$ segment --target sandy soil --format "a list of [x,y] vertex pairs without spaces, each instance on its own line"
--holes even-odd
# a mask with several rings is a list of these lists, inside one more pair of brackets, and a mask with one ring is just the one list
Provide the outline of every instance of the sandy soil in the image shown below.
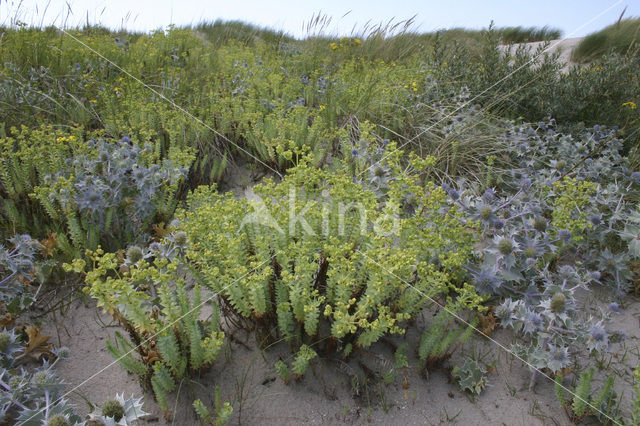
[[[142,424],[161,425],[191,425],[198,423],[190,403],[196,398],[201,398],[212,406],[214,385],[220,386],[223,398],[231,402],[234,408],[231,424],[271,425],[322,424],[438,425],[443,424],[478,425],[484,424],[524,425],[569,424],[554,395],[552,382],[540,376],[534,389],[529,391],[530,371],[518,359],[487,339],[476,336],[439,370],[432,371],[427,379],[420,376],[416,354],[410,351],[408,369],[401,371],[393,384],[386,386],[378,379],[366,376],[365,371],[381,372],[385,363],[372,353],[385,355],[389,360],[393,360],[390,342],[396,344],[407,341],[410,348],[415,348],[428,313],[418,320],[407,336],[380,343],[347,364],[336,359],[317,359],[302,381],[286,385],[277,377],[273,366],[277,360],[291,357],[286,344],[277,344],[265,350],[258,349],[253,335],[222,323],[228,337],[226,345],[216,364],[205,376],[181,384],[175,404],[173,421],[165,421],[150,391],[141,389],[135,377],[126,373],[105,350],[105,342],[117,328],[108,316],[101,314],[92,303],[75,300],[61,322],[59,314],[44,321],[43,332],[51,335],[54,343],[70,347],[73,359],[59,363],[58,373],[69,385],[70,397],[83,415],[89,411],[87,402],[99,404],[119,393],[144,397],[144,409],[152,413]],[[621,313],[614,318],[610,328],[624,330],[628,336],[626,342],[613,345],[613,355],[605,357],[604,364],[611,360],[610,369],[596,373],[599,382],[615,370],[619,395],[624,393],[623,407],[627,407],[631,393],[632,368],[638,363],[640,331],[640,304],[638,299],[630,297]],[[450,380],[449,367],[460,363],[464,356],[472,356],[488,367],[496,366],[488,376],[488,387],[475,399],[463,393]],[[233,191],[237,196],[251,196],[251,187],[260,176],[241,165],[230,169],[231,184],[221,184],[221,189]],[[611,296],[605,290],[580,295],[584,310],[594,312],[607,306]],[[508,347],[514,340],[511,331],[495,329],[493,337]],[[587,365],[584,353],[579,364]],[[361,384],[354,387],[354,380]]]
[[[145,397],[144,409],[153,412],[145,424],[176,425],[198,424],[190,405],[196,397],[212,403],[214,385],[220,386],[223,397],[234,405],[233,424],[287,425],[302,424],[389,424],[415,425],[452,423],[461,425],[498,424],[516,425],[569,424],[555,399],[552,382],[540,376],[533,391],[528,390],[531,373],[520,361],[488,340],[478,337],[473,339],[442,368],[430,373],[428,379],[421,377],[415,354],[410,353],[410,368],[399,372],[394,384],[386,386],[379,380],[366,378],[359,360],[373,371],[382,372],[380,358],[371,354],[384,354],[388,360],[393,358],[390,344],[381,343],[349,362],[348,367],[335,359],[319,359],[301,382],[286,385],[276,376],[273,366],[278,359],[287,359],[291,353],[286,345],[278,344],[266,350],[258,349],[252,334],[226,327],[227,334],[232,335],[214,368],[204,376],[182,385],[180,395],[175,402],[175,415],[172,422],[165,421],[150,392],[143,392],[134,377],[124,372],[104,349],[104,341],[112,335],[114,328],[104,326],[110,319],[91,306],[76,300],[67,314],[63,324],[52,324],[44,330],[61,337],[56,342],[71,347],[73,358],[60,364],[57,372],[73,387],[70,399],[77,404],[81,413],[89,412],[86,402],[99,403],[121,392]],[[618,375],[618,391],[629,397],[632,368],[638,358],[640,304],[636,301],[615,319],[613,325],[628,332],[629,338],[625,345],[617,345],[612,367]],[[488,387],[475,400],[462,392],[450,381],[448,367],[460,363],[464,356],[473,356],[487,366],[495,365],[495,371],[488,374]],[[391,339],[396,344],[406,341],[414,348],[419,338],[417,331],[424,327],[425,319],[421,318],[407,337]],[[507,330],[496,330],[492,337],[508,346],[513,335]],[[356,388],[351,385],[355,376],[363,384]],[[626,362],[617,363],[626,351]],[[592,298],[585,298],[585,303],[593,305]],[[598,374],[601,382],[605,374]]]

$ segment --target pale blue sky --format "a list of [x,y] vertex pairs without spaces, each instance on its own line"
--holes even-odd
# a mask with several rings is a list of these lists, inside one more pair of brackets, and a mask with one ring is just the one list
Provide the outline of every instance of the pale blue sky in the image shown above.
[[453,27],[484,28],[493,19],[497,26],[540,26],[547,25],[563,29],[565,37],[582,36],[602,28],[616,21],[623,9],[627,6],[625,17],[640,16],[640,0],[573,0],[567,1],[559,0],[517,1],[499,0],[423,1],[413,0],[383,1],[371,0],[339,1],[335,0],[317,1],[305,0],[239,1],[146,0],[0,0],[0,25],[6,25],[16,18],[31,25],[50,24],[73,26],[83,25],[87,20],[114,28],[125,28],[146,31],[165,27],[172,23],[178,25],[194,24],[204,20],[241,20],[285,31],[296,36],[304,36],[303,24],[309,21],[314,14],[321,12],[333,18],[327,32],[333,34],[346,35],[370,22],[375,24],[393,19],[397,21],[416,15],[414,28],[424,31]]

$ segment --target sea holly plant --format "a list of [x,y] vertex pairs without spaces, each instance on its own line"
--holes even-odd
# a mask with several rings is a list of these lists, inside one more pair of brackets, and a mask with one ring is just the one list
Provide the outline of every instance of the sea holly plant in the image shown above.
[[[461,180],[453,187],[443,183],[443,188],[470,220],[480,224],[479,243],[472,262],[465,265],[478,292],[490,296],[495,304],[495,316],[503,327],[512,327],[521,338],[513,350],[536,370],[545,369],[558,372],[571,365],[573,356],[581,349],[594,353],[610,350],[613,332],[607,329],[608,313],[584,313],[577,309],[576,291],[588,291],[593,285],[603,285],[613,288],[615,298],[627,292],[632,275],[629,264],[631,258],[626,244],[634,238],[630,197],[637,191],[638,179],[626,169],[619,153],[622,145],[612,132],[598,128],[579,136],[577,141],[570,136],[555,133],[548,123],[539,123],[537,130],[526,126],[516,127],[508,136],[513,145],[512,154],[516,167],[499,177],[499,186],[487,188],[478,183]],[[533,373],[531,385],[535,383],[537,372]],[[621,237],[627,229],[626,239]]]
[[116,394],[115,398],[105,402],[88,416],[91,422],[107,426],[126,426],[136,424],[137,419],[147,416],[149,413],[143,412],[142,398],[134,398],[132,394],[131,398],[125,399],[123,394]]
[[[83,426],[87,424],[76,412],[75,408],[65,397],[66,384],[57,375],[55,368],[58,362],[69,359],[71,353],[67,347],[61,347],[53,350],[54,362],[44,360],[40,366],[34,368],[20,363],[20,357],[28,351],[20,338],[14,331],[2,330],[0,334],[0,421],[7,424],[12,422],[21,425]],[[137,399],[132,397],[126,400],[119,394],[115,399],[104,404],[101,410],[89,415],[90,424],[99,424],[107,426],[129,426],[137,424],[137,420],[149,414],[142,410],[141,398]]]
[[85,261],[80,259],[64,266],[68,270],[86,274],[86,293],[97,300],[97,305],[117,319],[127,333],[127,337],[116,331],[114,341],[107,341],[107,349],[123,368],[140,377],[142,385],[153,390],[156,400],[166,416],[170,417],[168,397],[181,379],[197,375],[207,370],[218,356],[224,340],[224,333],[219,331],[217,307],[213,302],[214,311],[208,319],[199,318],[203,304],[201,286],[196,285],[190,295],[185,280],[183,256],[187,247],[187,237],[184,231],[174,231],[161,242],[152,243],[149,247],[130,246],[125,253],[106,253],[101,249],[86,252],[91,263],[88,269]]
[[[466,266],[478,291],[492,296],[498,303],[495,309],[495,316],[503,327],[513,327],[524,341],[513,349],[537,369],[548,368],[552,371],[557,371],[570,365],[568,347],[574,343],[588,344],[590,350],[602,351],[608,348],[608,338],[601,321],[581,317],[576,308],[575,293],[578,288],[586,289],[594,279],[594,272],[558,262],[571,246],[571,232],[554,226],[555,220],[545,216],[549,209],[530,193],[535,190],[530,187],[511,196],[501,197],[496,191],[488,190],[476,198],[464,191],[457,199],[470,216],[481,223],[484,239],[475,262]],[[554,198],[550,196],[547,202],[554,203]]]
[[[356,181],[347,167],[331,171],[316,168],[303,161],[289,172],[281,183],[267,182],[254,188],[257,200],[238,200],[229,195],[218,194],[214,188],[201,187],[188,197],[188,208],[177,213],[182,226],[190,230],[187,257],[205,284],[220,295],[229,312],[256,325],[262,343],[280,337],[289,342],[295,351],[308,348],[320,354],[342,351],[347,355],[355,348],[367,348],[384,336],[405,333],[407,321],[420,312],[427,302],[437,298],[449,306],[477,308],[481,301],[471,286],[462,281],[461,268],[472,252],[473,239],[457,208],[447,201],[445,191],[433,185],[423,185],[418,174],[405,171],[399,160],[401,154],[392,143],[378,146],[390,154],[384,165],[386,174],[373,182],[378,188],[384,187],[384,196]],[[296,364],[292,373],[299,375],[305,370]],[[406,204],[410,194],[414,201],[410,210]]]
[[55,371],[55,366],[59,360],[67,358],[69,352],[67,348],[61,348],[58,352],[58,357],[52,364],[45,360],[42,365],[33,369],[20,368],[17,359],[25,350],[25,345],[13,331],[1,330],[0,336],[0,421],[5,422],[17,421],[27,424],[41,424],[56,418],[60,417],[73,424],[82,420],[74,412],[74,408],[66,399],[62,398],[65,385],[59,378]]
[[31,292],[25,290],[25,285],[31,282],[36,269],[36,256],[41,246],[39,242],[33,239],[28,235],[17,235],[8,240],[8,248],[0,244],[0,303],[5,311],[15,314],[21,312],[33,299]]
[[87,141],[87,153],[78,154],[68,159],[66,167],[53,174],[45,176],[42,184],[35,188],[35,195],[53,221],[64,223],[71,241],[60,241],[63,246],[71,245],[79,254],[85,249],[95,250],[100,245],[111,250],[121,249],[129,243],[140,242],[153,223],[168,222],[176,206],[178,185],[186,176],[194,155],[188,150],[171,149],[166,158],[160,159],[152,146],[148,144],[142,148],[135,144],[127,136],[116,142],[99,139]]
[[452,375],[462,391],[466,391],[476,395],[479,395],[486,386],[486,369],[480,365],[477,361],[469,358],[466,358],[462,366],[457,366],[453,368]]

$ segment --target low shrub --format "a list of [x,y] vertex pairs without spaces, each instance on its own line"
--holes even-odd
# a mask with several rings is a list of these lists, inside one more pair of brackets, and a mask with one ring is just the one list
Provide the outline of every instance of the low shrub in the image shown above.
[[[129,247],[125,256],[106,252],[99,248],[94,252],[87,252],[91,262],[85,277],[87,294],[96,299],[97,305],[117,319],[128,335],[128,339],[116,331],[114,341],[107,341],[107,349],[123,368],[139,377],[142,385],[153,390],[157,402],[167,418],[171,416],[168,403],[168,394],[175,390],[177,383],[184,378],[196,376],[209,368],[217,357],[224,341],[224,333],[220,332],[216,309],[208,320],[201,320],[200,314],[203,304],[200,286],[196,286],[190,296],[180,270],[184,268],[183,258],[186,247],[186,236],[182,230],[169,235],[163,243],[153,243],[149,248]],[[71,264],[65,264],[66,270],[85,274],[85,260],[78,259]]]
[[[480,300],[472,289],[461,280],[460,269],[472,250],[472,235],[455,207],[445,201],[446,192],[427,183],[423,186],[417,173],[404,173],[399,161],[401,154],[391,142],[386,146],[371,142],[368,156],[363,152],[349,164],[332,172],[314,168],[303,162],[291,170],[281,183],[268,182],[253,188],[260,198],[254,202],[216,193],[213,188],[200,188],[188,197],[188,209],[176,213],[182,228],[189,229],[190,246],[187,257],[196,270],[202,283],[220,295],[228,311],[244,321],[248,321],[260,330],[263,345],[279,336],[303,353],[341,351],[348,356],[355,348],[366,348],[387,334],[404,334],[408,320],[418,314],[428,301],[438,299],[450,307],[477,308]],[[294,362],[293,374],[300,375],[311,356],[303,356],[305,362]],[[414,158],[414,167],[417,171],[431,163]],[[380,163],[374,163],[374,155],[387,157]],[[355,167],[362,167],[357,179],[352,176]]]
[[14,229],[44,238],[54,233],[63,255],[76,257],[86,249],[96,249],[99,244],[112,250],[119,249],[134,241],[144,242],[153,225],[161,222],[168,223],[177,204],[177,193],[194,157],[189,150],[171,150],[162,158],[149,144],[142,148],[133,144],[127,136],[118,141],[100,138],[84,140],[81,130],[68,133],[47,128],[31,131],[25,128],[1,140],[0,145],[4,155],[0,163],[0,193],[3,199],[0,227],[4,229]]

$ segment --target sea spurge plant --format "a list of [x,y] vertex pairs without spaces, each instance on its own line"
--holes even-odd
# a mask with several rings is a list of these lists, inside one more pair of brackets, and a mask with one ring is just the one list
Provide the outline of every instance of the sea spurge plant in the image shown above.
[[116,318],[128,335],[128,339],[116,331],[114,341],[107,341],[107,349],[126,370],[139,376],[143,385],[152,388],[159,405],[169,417],[168,394],[174,390],[178,380],[198,374],[211,366],[221,349],[225,334],[219,331],[216,309],[208,321],[199,318],[203,303],[200,285],[195,286],[191,295],[187,291],[184,272],[184,251],[187,243],[181,230],[171,234],[162,242],[153,244],[147,248],[131,247],[127,250],[127,259],[119,258],[116,253],[106,253],[99,247],[95,252],[88,251],[87,256],[92,265],[87,269],[84,260],[76,260],[72,265],[65,265],[66,270],[85,273],[86,293],[97,300],[97,305]]
[[223,402],[220,394],[220,390],[217,385],[214,390],[214,403],[213,412],[199,399],[193,402],[193,406],[196,412],[202,421],[213,426],[220,426],[226,424],[229,420],[233,412],[233,408],[228,401]]
[[0,301],[2,305],[1,311],[7,310],[15,314],[19,313],[26,306],[33,301],[33,297],[30,291],[25,291],[25,283],[31,282],[35,277],[38,267],[36,260],[39,249],[42,247],[38,241],[25,234],[26,235],[17,235],[8,240],[8,248],[0,243]]
[[473,321],[466,326],[458,326],[455,322],[451,313],[442,308],[430,322],[421,337],[418,347],[418,356],[421,362],[421,368],[424,375],[427,372],[451,357],[455,351],[459,349],[472,335],[477,324],[477,319]]
[[305,373],[309,365],[310,361],[316,357],[317,353],[310,347],[306,345],[302,345],[299,350],[292,364],[292,371],[296,379],[301,378]]
[[634,370],[634,391],[631,413],[630,417],[631,419],[631,424],[640,424],[640,366],[636,366]]
[[[552,191],[547,195],[553,199],[551,204],[552,212],[551,224],[559,229],[567,230],[572,233],[575,242],[579,242],[582,238],[582,232],[592,227],[595,220],[589,222],[586,211],[581,211],[581,207],[588,206],[590,202],[590,196],[594,194],[596,186],[593,182],[585,181],[580,181],[566,177],[565,178],[552,184]],[[592,215],[592,219],[598,217]]]
[[563,408],[569,420],[576,424],[588,416],[594,416],[604,424],[615,423],[620,424],[620,413],[617,394],[613,388],[614,382],[614,376],[609,376],[602,387],[596,394],[592,394],[592,388],[594,371],[592,367],[580,374],[573,389],[569,388],[572,395],[568,396],[563,383],[563,375],[557,375],[555,381],[555,391],[557,400]]
[[[318,169],[304,163],[291,170],[281,183],[268,182],[253,189],[260,198],[253,201],[235,199],[229,195],[220,195],[211,188],[199,188],[188,198],[188,208],[176,214],[185,230],[189,228],[191,244],[187,250],[187,258],[199,272],[205,285],[218,292],[236,315],[253,321],[268,334],[273,330],[297,348],[304,344],[316,351],[332,348],[342,350],[352,346],[367,347],[387,334],[404,334],[406,321],[416,315],[430,299],[437,298],[448,304],[476,308],[481,300],[460,278],[460,269],[471,254],[473,239],[457,209],[446,201],[446,194],[438,187],[421,185],[417,174],[403,173],[393,154],[386,166],[389,174],[383,199],[374,191],[353,180],[347,168],[332,172]],[[415,207],[409,214],[403,206],[409,192],[415,197]]]
[[30,195],[38,185],[42,183],[45,176],[52,175],[66,169],[66,161],[76,153],[80,154],[86,152],[81,135],[82,129],[74,129],[70,131],[55,130],[51,125],[32,130],[24,126],[19,129],[13,127],[5,137],[0,138],[0,194],[2,205],[0,209],[0,226],[4,231],[13,230],[35,236],[44,236],[43,229],[51,225],[45,210],[47,206],[43,206],[34,200]]

